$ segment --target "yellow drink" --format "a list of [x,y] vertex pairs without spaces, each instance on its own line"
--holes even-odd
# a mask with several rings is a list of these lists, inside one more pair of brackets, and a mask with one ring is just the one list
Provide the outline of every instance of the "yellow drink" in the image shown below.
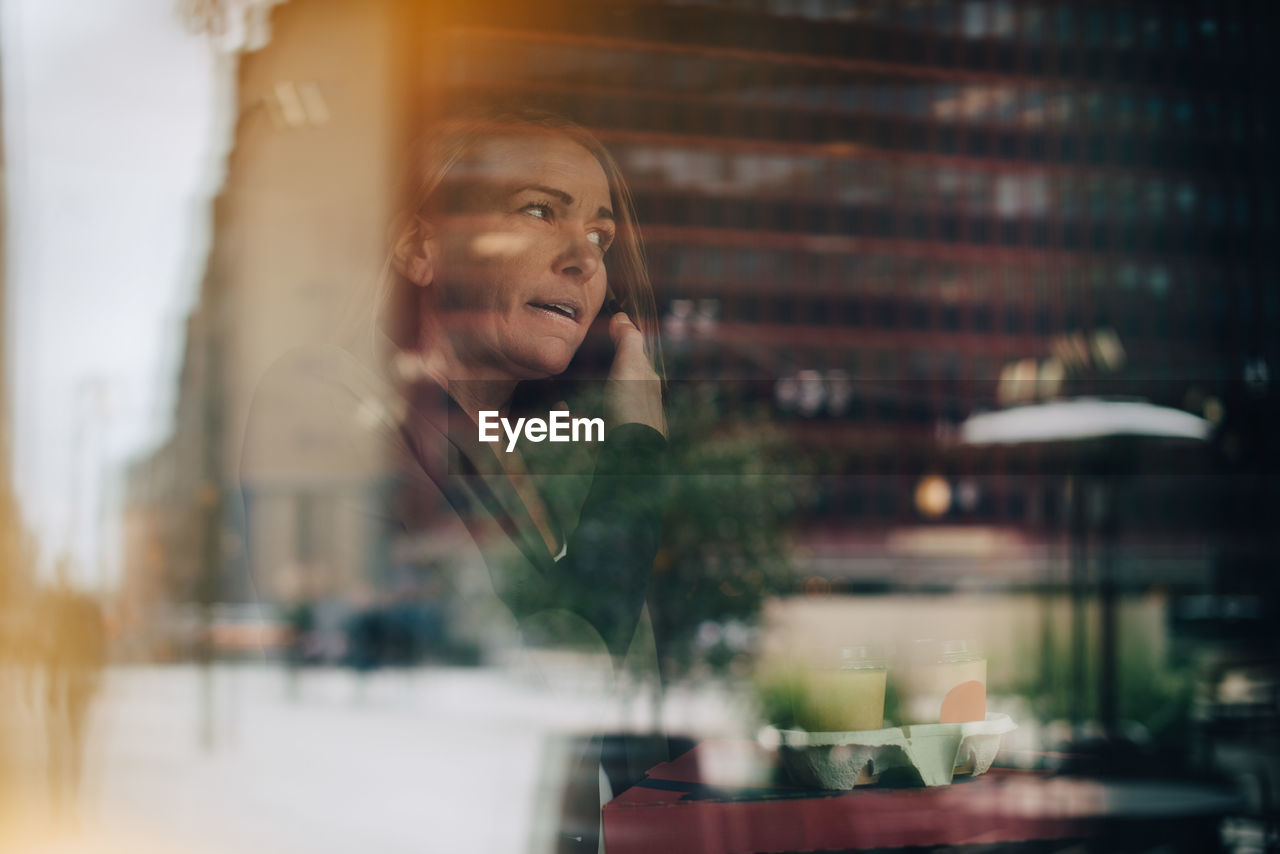
[[882,729],[886,683],[886,669],[881,665],[838,669],[810,670],[806,675],[807,702],[802,716],[798,716],[798,724],[811,732],[827,732]]

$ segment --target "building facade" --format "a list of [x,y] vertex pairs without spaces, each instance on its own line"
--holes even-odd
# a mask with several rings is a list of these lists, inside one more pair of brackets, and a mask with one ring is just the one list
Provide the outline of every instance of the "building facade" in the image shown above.
[[[1238,480],[1221,493],[1212,474],[1272,465],[1265,425],[1275,423],[1267,392],[1280,314],[1275,255],[1275,109],[1265,85],[1274,62],[1266,39],[1275,15],[1264,1],[1087,3],[1020,0],[673,2],[431,4],[294,0],[273,10],[271,43],[242,61],[235,151],[219,209],[205,302],[219,357],[217,382],[183,394],[213,396],[220,419],[213,467],[224,495],[242,486],[243,510],[227,509],[225,524],[269,530],[258,555],[222,554],[226,567],[270,566],[259,595],[286,596],[285,567],[332,559],[330,588],[350,591],[377,550],[372,529],[341,521],[344,501],[368,488],[368,469],[327,448],[309,412],[286,395],[257,394],[273,369],[308,371],[308,354],[382,269],[398,154],[436,118],[479,107],[554,110],[595,130],[630,178],[648,247],[673,379],[716,383],[728,414],[754,413],[792,436],[811,476],[817,497],[796,522],[803,571],[838,584],[895,584],[930,560],[914,530],[970,531],[919,583],[936,586],[982,567],[999,583],[1040,585],[1046,554],[1067,529],[1069,458],[1051,448],[980,452],[954,443],[955,430],[969,415],[1015,402],[1078,394],[1125,394],[1205,415],[1217,425],[1215,445],[1180,468],[1153,451],[1141,473],[1186,476],[1134,479],[1126,522],[1139,563],[1191,587],[1206,583],[1223,516],[1205,503],[1267,507],[1273,499]],[[241,438],[250,420],[276,425],[267,451],[246,458]],[[1269,547],[1251,527],[1229,541],[1259,559]],[[922,489],[941,480],[946,491],[922,503]]]

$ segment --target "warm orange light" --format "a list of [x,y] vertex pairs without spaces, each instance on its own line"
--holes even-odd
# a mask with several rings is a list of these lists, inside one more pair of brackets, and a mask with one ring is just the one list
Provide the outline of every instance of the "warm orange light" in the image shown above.
[[947,512],[951,503],[951,487],[945,479],[937,475],[929,475],[921,479],[915,491],[915,503],[917,508],[922,515],[935,518],[941,516]]

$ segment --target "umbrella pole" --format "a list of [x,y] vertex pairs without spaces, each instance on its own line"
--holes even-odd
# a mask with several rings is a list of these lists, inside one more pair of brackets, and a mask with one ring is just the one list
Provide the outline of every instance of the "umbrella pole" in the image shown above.
[[1071,670],[1069,691],[1070,695],[1069,711],[1073,734],[1083,721],[1086,689],[1085,666],[1087,659],[1085,601],[1087,556],[1086,552],[1087,530],[1085,502],[1085,485],[1080,477],[1072,476],[1069,480],[1069,561],[1071,608]]
[[1100,559],[1099,563],[1101,624],[1100,655],[1099,714],[1104,738],[1110,739],[1116,735],[1117,729],[1117,598],[1118,594],[1114,565],[1118,523],[1117,488],[1110,477],[1100,478],[1099,497],[1102,503],[1100,527]]

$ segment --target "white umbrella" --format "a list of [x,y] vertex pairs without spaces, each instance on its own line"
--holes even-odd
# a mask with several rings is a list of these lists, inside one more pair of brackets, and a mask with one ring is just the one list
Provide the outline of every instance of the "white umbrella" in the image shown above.
[[1180,410],[1138,401],[1107,400],[1099,398],[1080,398],[1020,406],[971,416],[960,426],[961,443],[979,445],[1071,441],[1123,436],[1165,437],[1204,441],[1209,437],[1213,425],[1205,419]]

